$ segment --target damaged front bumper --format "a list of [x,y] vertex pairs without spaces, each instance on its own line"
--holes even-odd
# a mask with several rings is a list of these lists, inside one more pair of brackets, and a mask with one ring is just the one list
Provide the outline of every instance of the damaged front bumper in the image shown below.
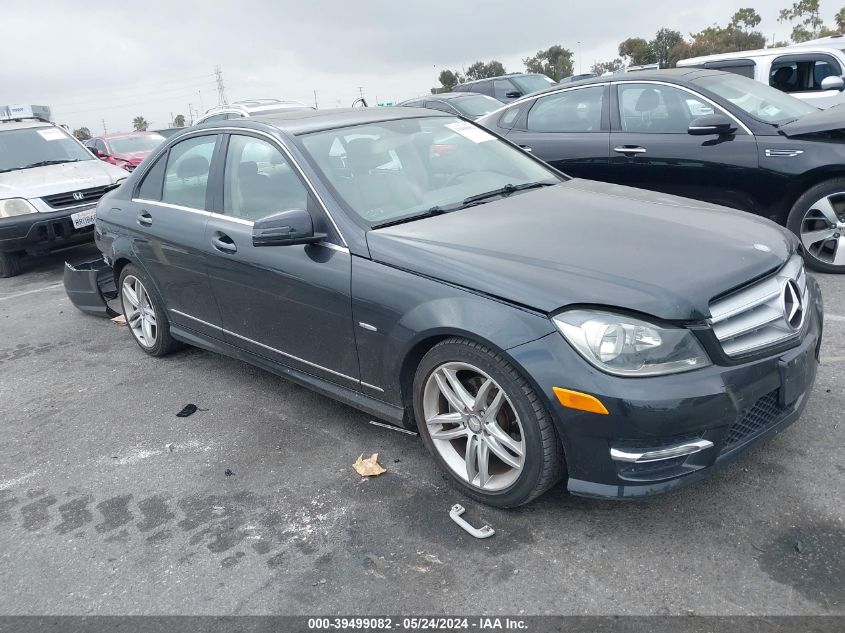
[[114,317],[118,315],[107,303],[117,297],[117,290],[112,267],[103,258],[78,264],[65,263],[63,282],[66,293],[73,304],[83,312],[97,316]]

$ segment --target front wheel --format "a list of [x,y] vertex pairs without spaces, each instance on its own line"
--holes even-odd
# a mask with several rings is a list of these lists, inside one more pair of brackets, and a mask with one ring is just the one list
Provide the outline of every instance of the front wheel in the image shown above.
[[0,252],[0,278],[8,278],[16,276],[21,273],[21,256],[17,253]]
[[845,179],[836,179],[821,183],[811,188],[797,200],[789,215],[787,223],[788,228],[800,238],[803,246],[807,265],[820,272],[837,273],[845,273]]
[[531,501],[559,481],[564,470],[563,452],[548,412],[530,385],[507,359],[482,345],[462,338],[450,338],[436,345],[422,359],[414,380],[414,410],[423,441],[439,465],[465,494],[481,502],[500,507],[514,507]]

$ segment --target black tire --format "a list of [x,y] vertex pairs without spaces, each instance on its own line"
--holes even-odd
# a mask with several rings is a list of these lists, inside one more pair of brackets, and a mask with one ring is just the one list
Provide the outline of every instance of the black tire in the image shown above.
[[118,286],[118,290],[123,314],[127,315],[126,299],[123,291],[124,283],[128,277],[133,277],[140,281],[146,292],[155,315],[156,325],[155,339],[152,345],[144,345],[133,332],[131,327],[127,324],[130,335],[139,347],[146,353],[155,357],[165,356],[183,347],[182,343],[172,338],[166,312],[154,286],[142,271],[132,264],[128,264],[121,270]]
[[[845,210],[845,178],[837,178],[820,183],[814,186],[797,199],[790,212],[787,221],[787,228],[801,239],[802,225],[806,216],[814,204],[823,198],[835,194],[842,194],[840,209]],[[804,259],[807,266],[819,272],[834,273],[845,273],[845,265],[837,265],[824,260],[824,256],[830,256],[832,240],[821,253],[817,253],[805,246],[804,251]],[[815,227],[807,227],[811,230],[815,228],[821,229],[823,221],[817,220]],[[842,239],[838,248],[845,248],[845,239]],[[840,220],[845,217],[842,210],[838,212]]]
[[[420,434],[426,446],[442,470],[448,474],[454,485],[466,495],[482,503],[503,508],[514,507],[528,503],[560,481],[565,471],[565,461],[561,444],[548,411],[529,383],[505,357],[478,343],[462,338],[455,337],[444,340],[433,347],[422,359],[417,369],[413,386],[415,416]],[[438,367],[451,362],[468,363],[480,369],[501,386],[521,422],[525,447],[524,461],[521,473],[510,486],[499,491],[487,492],[457,477],[435,447],[424,417],[423,404],[424,389],[429,377]]]
[[22,257],[17,253],[0,252],[0,278],[8,278],[16,276],[20,273],[22,268],[21,263]]

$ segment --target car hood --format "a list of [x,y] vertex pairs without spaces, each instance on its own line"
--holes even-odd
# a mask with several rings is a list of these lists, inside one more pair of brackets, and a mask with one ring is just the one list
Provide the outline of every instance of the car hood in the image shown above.
[[780,126],[779,131],[788,137],[793,137],[841,129],[845,129],[845,103],[815,112],[788,123]]
[[151,152],[153,150],[144,150],[146,151],[141,151],[129,153],[117,153],[111,154],[113,158],[136,165],[140,164]]
[[0,173],[0,198],[25,198],[30,200],[54,194],[113,184],[119,179],[125,178],[127,174],[125,170],[96,159],[66,163]]
[[591,304],[632,310],[667,320],[689,321],[708,318],[710,300],[781,267],[796,249],[797,241],[790,233],[768,220],[722,207],[648,191],[590,181],[574,179],[559,185],[515,195],[479,206],[369,232],[367,238],[373,260],[548,313],[569,305]]

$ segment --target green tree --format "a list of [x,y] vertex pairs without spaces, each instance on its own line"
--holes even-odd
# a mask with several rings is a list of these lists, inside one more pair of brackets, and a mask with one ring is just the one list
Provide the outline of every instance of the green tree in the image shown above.
[[606,73],[614,73],[624,68],[624,62],[620,57],[612,60],[604,62],[598,62],[593,64],[590,71],[595,75],[600,76]]
[[470,81],[498,76],[506,74],[504,67],[499,61],[493,60],[487,62],[477,61],[466,70],[466,79]]
[[74,137],[81,141],[90,140],[92,137],[90,130],[86,127],[81,127],[74,130],[73,133]]
[[619,54],[622,58],[627,60],[628,64],[633,66],[656,63],[657,59],[655,54],[649,42],[642,38],[635,38],[629,38],[620,43],[618,48]]
[[836,14],[834,18],[836,24],[837,30],[841,33],[845,33],[845,7],[842,7]]
[[824,26],[823,21],[820,15],[819,0],[801,0],[793,3],[792,7],[780,10],[778,22],[798,22],[794,27],[791,35],[793,42],[802,42],[817,38],[830,32]]
[[137,116],[132,120],[133,129],[136,131],[146,131],[149,125],[149,124],[143,116]]
[[438,77],[442,88],[441,92],[449,92],[457,85],[463,82],[464,78],[460,72],[449,70],[442,70]]
[[761,23],[762,19],[755,9],[751,8],[740,8],[733,16],[729,26],[740,29],[746,32],[752,31],[755,28]]
[[173,123],[173,127],[185,127],[185,116],[181,114],[177,114],[174,118]]
[[663,28],[656,33],[655,37],[649,44],[650,49],[653,51],[656,63],[662,68],[666,68],[678,61],[671,59],[671,52],[679,44],[684,41],[680,32]]
[[534,56],[523,59],[527,72],[544,74],[556,81],[573,74],[573,52],[559,45],[552,45],[548,49],[538,51]]

